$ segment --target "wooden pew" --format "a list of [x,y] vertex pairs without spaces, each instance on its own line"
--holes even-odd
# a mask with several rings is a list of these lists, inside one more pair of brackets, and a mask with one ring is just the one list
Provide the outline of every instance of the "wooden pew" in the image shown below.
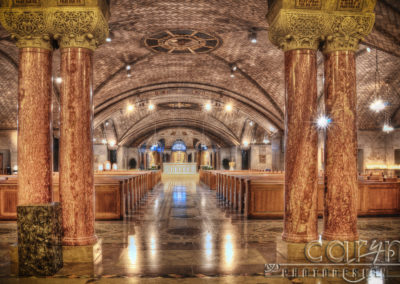
[[[230,206],[238,211],[251,218],[279,218],[283,217],[284,211],[284,175],[281,173],[277,174],[268,172],[240,171],[215,171],[217,196],[224,201],[226,205]],[[359,216],[390,215],[396,215],[400,214],[400,182],[396,179],[389,179],[385,182],[370,180],[359,180],[359,202],[357,207]],[[324,184],[321,178],[318,185],[317,200],[317,208],[319,217],[323,215],[324,203]]]
[[200,170],[199,173],[199,177],[200,181],[207,185],[211,190],[216,190],[216,172],[218,171],[210,170]]
[[[161,179],[161,171],[108,171],[106,172],[96,172],[94,176],[95,188],[95,212],[96,220],[107,220],[120,219],[130,214],[140,203],[146,195],[148,191],[152,189]],[[17,193],[17,176],[0,176],[0,220],[16,220]],[[57,202],[60,201],[59,190],[59,183],[58,173],[53,173],[53,201]]]

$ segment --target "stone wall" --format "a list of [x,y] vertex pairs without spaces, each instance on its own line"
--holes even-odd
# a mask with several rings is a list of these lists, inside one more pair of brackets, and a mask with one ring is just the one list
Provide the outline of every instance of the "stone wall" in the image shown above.
[[252,145],[251,148],[250,169],[258,169],[263,170],[268,169],[272,169],[272,150],[271,145],[267,145],[263,144],[265,145]]
[[131,159],[135,159],[137,164],[136,163],[136,168],[139,168],[140,164],[139,163],[139,152],[138,148],[129,147],[126,152],[127,154],[127,168],[129,168],[129,162]]
[[387,133],[380,131],[358,131],[358,148],[363,149],[364,163],[364,167],[371,164],[377,164],[390,165],[394,164],[394,153],[395,149],[400,149],[400,128],[391,133]]
[[223,148],[219,149],[220,161],[219,159],[220,169],[224,169],[222,163],[224,159],[227,159],[235,162],[235,168],[236,170],[240,170],[241,168],[241,151],[239,147],[233,147],[229,148]]
[[[359,151],[361,150],[362,154],[358,154],[360,159],[362,155],[362,168],[365,170],[368,165],[394,165],[394,153],[396,149],[400,149],[400,128],[390,133],[386,133],[382,131],[358,131],[358,147]],[[324,145],[324,134],[320,132],[319,136],[318,151],[318,158],[319,172],[323,171],[324,167],[323,163],[324,161],[324,155],[323,151]]]
[[94,165],[96,170],[98,169],[98,165],[101,164],[102,164],[108,160],[108,152],[107,145],[99,144],[101,145],[94,145],[93,149],[94,153]]
[[[390,165],[394,164],[394,153],[395,149],[400,149],[400,128],[388,134],[381,131],[358,131],[358,148],[363,150],[363,161],[364,169],[367,165],[374,164],[379,164]],[[272,140],[272,145],[252,145],[250,162],[251,168],[258,169],[263,169],[270,168],[274,170],[283,170],[283,159],[284,155],[281,150],[282,142]],[[3,168],[8,166],[12,167],[17,165],[17,130],[0,130],[0,151],[3,155]],[[118,169],[128,169],[130,159],[134,158],[139,166],[139,157],[138,148],[126,147],[119,147],[117,154]],[[218,150],[220,156],[219,165],[222,170],[222,161],[226,158],[236,162],[235,169],[241,169],[241,151],[239,147],[233,147],[229,148],[222,148]],[[97,144],[94,147],[94,158],[96,170],[98,164],[108,160],[107,145]],[[324,137],[323,133],[320,132],[318,146],[318,157],[319,171],[323,171],[323,165],[324,159],[323,155]],[[259,157],[265,154],[265,161]]]

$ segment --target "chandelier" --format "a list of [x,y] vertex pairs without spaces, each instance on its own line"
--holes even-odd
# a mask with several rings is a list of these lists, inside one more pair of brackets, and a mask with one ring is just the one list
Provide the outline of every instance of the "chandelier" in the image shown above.
[[378,59],[378,52],[376,48],[376,61],[375,80],[375,92],[374,90],[375,99],[370,105],[370,109],[375,112],[378,113],[385,109],[385,108],[387,105],[388,104],[381,99],[380,100],[378,93],[378,83],[381,87],[380,76],[379,78]]

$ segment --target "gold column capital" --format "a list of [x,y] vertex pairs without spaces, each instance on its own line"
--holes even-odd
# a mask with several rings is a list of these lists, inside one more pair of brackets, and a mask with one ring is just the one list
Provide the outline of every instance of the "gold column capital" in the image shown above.
[[322,42],[324,52],[330,52],[338,50],[357,50],[359,42],[371,32],[375,19],[374,11],[376,0],[363,0],[365,1],[354,0],[269,0],[269,10],[267,15],[267,19],[270,25],[269,36],[270,41],[277,46],[285,51],[296,49],[317,49]]
[[49,13],[49,22],[55,39],[59,41],[60,48],[75,47],[80,47],[94,50],[105,41],[108,35],[108,24],[105,16],[99,8],[73,8],[55,9]]
[[313,12],[313,11],[282,9],[270,25],[269,38],[272,43],[285,51],[297,49],[310,49],[317,50],[320,44],[321,36],[323,32],[324,15]]
[[4,28],[10,32],[13,38],[17,40],[17,47],[38,47],[52,50],[52,40],[58,40],[61,48],[70,47],[80,47],[94,50],[105,41],[108,35],[109,0],[1,0],[0,13],[0,21]]
[[375,17],[374,13],[367,13],[365,14],[352,15],[348,14],[333,14],[327,19],[327,23],[324,35],[325,38],[322,52],[327,53],[335,51],[357,51],[359,47],[359,42],[371,32],[375,21]]
[[12,38],[17,41],[16,45],[20,48],[33,47],[52,50],[51,38],[51,34],[46,21],[46,16],[43,10],[35,9],[30,10],[26,9],[4,9],[3,6],[0,10],[0,22],[6,30],[10,32]]

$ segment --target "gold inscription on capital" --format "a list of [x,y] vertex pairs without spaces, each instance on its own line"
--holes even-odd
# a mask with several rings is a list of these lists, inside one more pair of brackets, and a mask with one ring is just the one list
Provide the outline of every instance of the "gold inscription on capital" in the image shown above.
[[362,1],[363,0],[340,0],[338,3],[338,10],[352,10],[356,11],[361,9]]
[[321,1],[319,0],[296,0],[296,8],[306,8],[317,9],[321,9]]
[[80,6],[85,5],[85,0],[58,0],[58,5],[61,6]]
[[42,1],[39,0],[14,0],[13,2],[13,6],[40,6],[40,2]]

